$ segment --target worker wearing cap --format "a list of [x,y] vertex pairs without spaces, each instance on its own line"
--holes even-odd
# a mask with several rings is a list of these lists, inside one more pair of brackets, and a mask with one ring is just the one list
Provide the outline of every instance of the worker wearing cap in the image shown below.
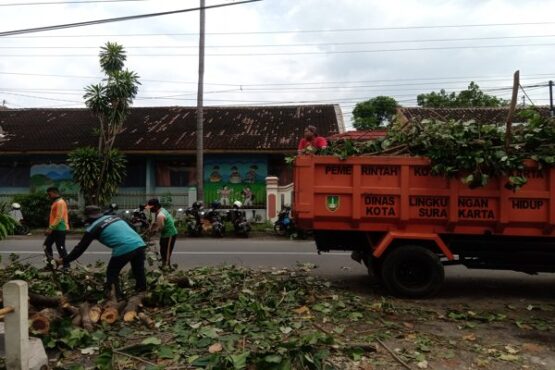
[[150,234],[153,235],[158,232],[160,232],[160,251],[162,259],[162,266],[171,267],[171,257],[175,245],[177,234],[178,234],[173,217],[167,210],[162,207],[158,199],[150,199],[145,207],[150,210],[155,215],[153,223],[150,230]]
[[[49,262],[53,260],[53,252],[52,247],[55,243],[58,253],[59,257],[63,258],[67,256],[67,251],[65,246],[66,238],[66,234],[69,229],[69,224],[68,207],[66,201],[62,198],[58,189],[54,187],[49,187],[47,191],[48,196],[52,201],[49,219],[49,228],[45,231],[46,239],[44,243],[44,250]],[[65,269],[69,268],[70,266],[69,262],[63,264]]]
[[136,284],[135,288],[137,292],[145,291],[147,286],[146,279],[144,262],[146,245],[142,238],[130,227],[128,223],[119,217],[114,215],[103,215],[100,208],[96,206],[87,206],[85,210],[85,215],[89,224],[84,235],[79,243],[75,247],[68,256],[56,260],[57,265],[65,264],[75,260],[80,257],[95,239],[112,250],[112,254],[107,267],[106,276],[106,288],[108,292],[114,286],[119,297],[121,297],[121,293],[119,283],[119,275],[124,266],[130,263],[133,274]]

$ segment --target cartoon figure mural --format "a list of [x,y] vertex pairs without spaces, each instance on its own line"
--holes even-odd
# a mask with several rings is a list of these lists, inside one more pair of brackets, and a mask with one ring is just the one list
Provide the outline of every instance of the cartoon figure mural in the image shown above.
[[207,155],[205,158],[204,173],[205,179],[205,194],[204,201],[206,205],[218,200],[224,208],[232,205],[234,201],[241,201],[245,207],[263,207],[266,196],[266,188],[265,179],[268,173],[268,166],[267,157],[263,155]]
[[217,166],[213,166],[213,169],[209,179],[211,183],[217,183],[221,182],[222,178],[219,171],[220,171],[220,167],[216,165]]
[[254,195],[251,189],[248,186],[244,188],[242,192],[243,202],[243,206],[245,207],[249,207],[253,206]]
[[240,173],[239,172],[237,166],[233,166],[231,169],[231,173],[229,178],[229,182],[232,184],[239,184],[242,182]]
[[250,166],[250,168],[245,177],[244,183],[251,184],[257,183],[256,182],[257,178],[257,174],[256,171],[258,170],[258,166],[253,164],[253,165]]
[[218,190],[218,193],[220,198],[220,202],[221,206],[229,206],[231,203],[230,199],[233,192],[231,188],[230,190],[227,186],[224,186],[222,189]]

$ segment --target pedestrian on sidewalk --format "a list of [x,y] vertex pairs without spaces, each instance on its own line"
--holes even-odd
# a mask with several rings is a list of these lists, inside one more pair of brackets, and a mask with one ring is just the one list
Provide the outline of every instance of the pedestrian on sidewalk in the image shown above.
[[115,215],[103,215],[99,206],[87,206],[85,210],[88,226],[84,235],[80,241],[73,249],[70,254],[62,258],[56,260],[56,265],[68,264],[81,256],[95,239],[112,250],[112,255],[109,261],[106,272],[106,294],[109,294],[113,286],[115,287],[117,296],[122,297],[121,288],[119,282],[119,275],[124,266],[130,263],[134,278],[136,283],[135,288],[137,294],[146,290],[147,286],[144,262],[145,262],[145,252],[146,246],[144,241],[138,233],[132,229],[126,221]]
[[150,231],[150,236],[154,235],[158,232],[160,232],[160,251],[162,259],[162,267],[171,267],[171,257],[175,244],[178,232],[175,226],[175,222],[171,214],[166,209],[162,207],[158,199],[150,199],[145,207],[150,210],[154,215],[154,221],[152,224]]
[[[48,196],[52,201],[49,219],[49,228],[45,231],[46,239],[44,243],[44,249],[49,265],[53,259],[53,252],[52,247],[55,243],[59,257],[64,258],[68,255],[65,245],[66,241],[66,234],[69,229],[69,224],[68,207],[66,201],[61,196],[59,190],[55,187],[51,187],[47,189]],[[68,269],[70,266],[69,262],[64,263],[64,269]]]

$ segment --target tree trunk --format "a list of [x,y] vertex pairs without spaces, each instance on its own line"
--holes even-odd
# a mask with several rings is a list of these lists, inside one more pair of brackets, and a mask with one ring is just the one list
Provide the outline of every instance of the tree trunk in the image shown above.
[[172,283],[176,285],[181,288],[187,288],[191,287],[191,283],[188,277],[184,276],[180,277],[174,277],[169,279],[170,283]]
[[51,324],[56,320],[61,318],[60,312],[54,309],[50,308],[45,309],[40,311],[36,314],[31,317],[30,322],[30,327],[33,332],[41,334],[49,334]]
[[124,321],[126,322],[130,322],[134,321],[137,317],[137,312],[140,307],[142,307],[142,302],[145,296],[144,292],[139,294],[132,296],[128,301],[126,306],[124,310]]
[[89,313],[89,315],[91,322],[95,324],[99,322],[102,312],[102,308],[98,305],[94,305],[96,306],[91,307]]
[[80,305],[79,310],[82,322],[82,326],[86,331],[91,332],[93,329],[93,325],[89,316],[90,306],[88,302],[85,302]]
[[156,325],[154,321],[144,313],[142,313],[142,312],[138,314],[138,318],[150,329],[154,329]]

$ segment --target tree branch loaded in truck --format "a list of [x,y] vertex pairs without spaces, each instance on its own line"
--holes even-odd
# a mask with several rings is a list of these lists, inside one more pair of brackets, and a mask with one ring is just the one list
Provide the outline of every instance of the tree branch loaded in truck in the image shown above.
[[419,157],[387,156],[353,156],[343,159],[328,155],[301,155],[295,159],[295,176],[294,217],[300,228],[313,230],[318,251],[344,250],[351,251],[354,259],[365,264],[371,274],[393,295],[415,298],[430,296],[438,292],[444,280],[444,266],[459,264],[468,268],[513,270],[533,274],[540,272],[555,272],[555,168],[539,167],[534,161],[525,161],[525,168],[514,174],[526,178],[528,182],[516,191],[506,186],[508,179],[502,176],[493,177],[482,187],[466,186],[459,177],[435,176],[429,159]]

